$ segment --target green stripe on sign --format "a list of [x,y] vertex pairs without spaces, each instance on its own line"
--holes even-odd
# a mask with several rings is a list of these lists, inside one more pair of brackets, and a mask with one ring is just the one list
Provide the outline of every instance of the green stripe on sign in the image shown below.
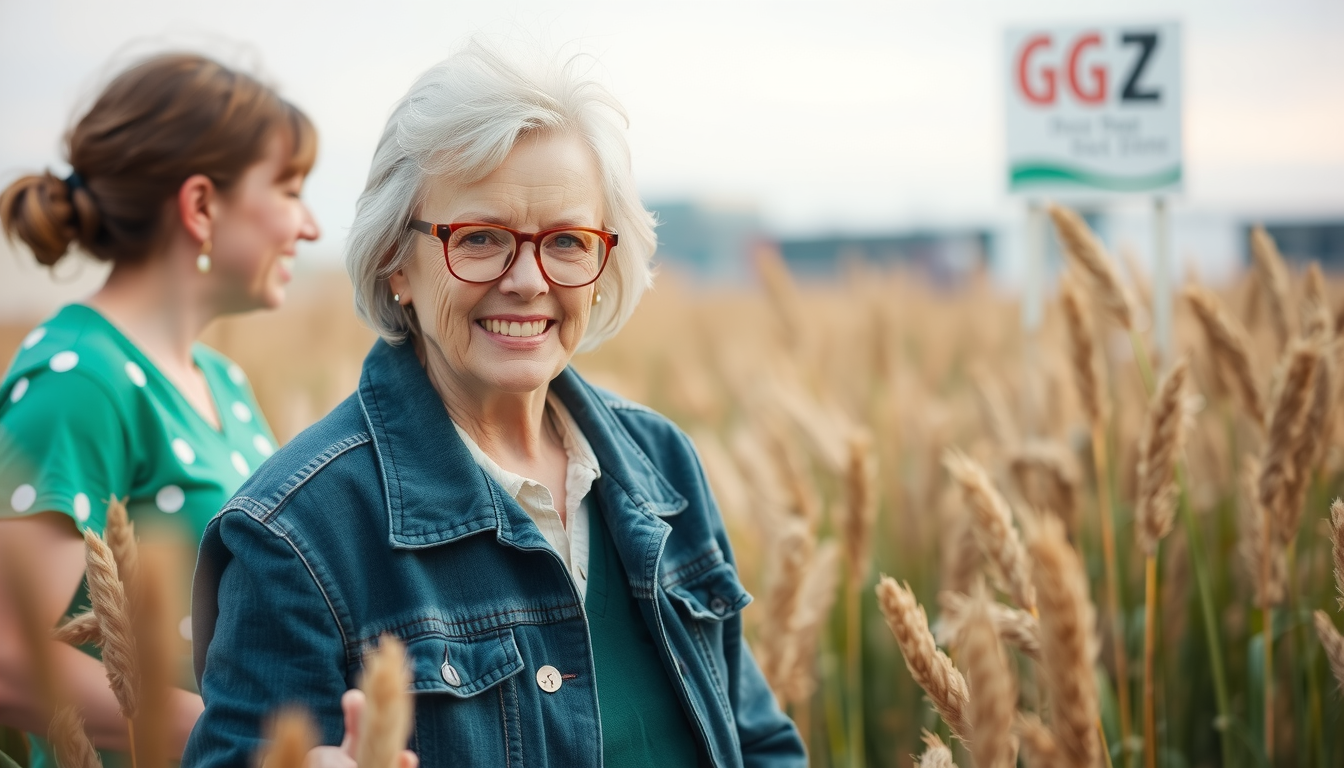
[[1013,166],[1010,170],[1010,189],[1039,185],[1066,185],[1121,192],[1136,192],[1164,188],[1179,182],[1183,172],[1179,165],[1144,176],[1120,176],[1091,172],[1056,164],[1040,163],[1030,163]]

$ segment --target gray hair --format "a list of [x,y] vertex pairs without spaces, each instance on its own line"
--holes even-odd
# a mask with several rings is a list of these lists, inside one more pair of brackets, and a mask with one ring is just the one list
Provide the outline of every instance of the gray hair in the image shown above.
[[496,170],[521,138],[540,131],[571,131],[582,138],[595,155],[603,183],[606,217],[603,226],[617,232],[621,238],[596,286],[604,301],[595,305],[579,351],[591,350],[616,333],[629,318],[652,279],[650,263],[656,244],[653,216],[643,208],[635,187],[625,133],[629,121],[622,106],[606,88],[580,69],[582,58],[520,62],[473,40],[461,51],[424,73],[395,107],[380,138],[346,246],[345,263],[354,287],[356,313],[390,343],[401,343],[411,328],[407,314],[392,298],[387,279],[409,261],[416,235],[406,224],[425,196],[427,180],[445,178],[455,183],[470,184]]

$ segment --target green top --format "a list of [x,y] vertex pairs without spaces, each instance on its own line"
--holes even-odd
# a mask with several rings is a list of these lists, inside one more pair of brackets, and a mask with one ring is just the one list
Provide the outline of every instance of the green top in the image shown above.
[[593,505],[588,580],[585,602],[594,659],[602,737],[603,766],[695,767],[698,763],[696,742],[691,727],[640,610],[630,590],[627,577],[604,518]]
[[[208,522],[254,469],[274,451],[274,440],[241,369],[222,355],[198,343],[192,354],[212,393],[221,424],[216,430],[133,343],[93,308],[73,303],[27,335],[0,386],[0,519],[54,511],[72,517],[78,529],[104,533],[107,503],[113,496],[123,499],[139,536],[151,529],[178,537],[194,551]],[[31,739],[33,767],[51,765],[41,740]],[[86,609],[88,597],[82,585],[71,605],[71,614]],[[184,641],[191,639],[189,616],[180,622]],[[184,574],[183,595],[188,594],[190,574]],[[181,683],[192,684],[189,673]]]

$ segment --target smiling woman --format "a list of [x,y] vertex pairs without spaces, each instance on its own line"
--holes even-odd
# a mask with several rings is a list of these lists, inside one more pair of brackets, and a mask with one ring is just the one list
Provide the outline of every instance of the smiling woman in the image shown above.
[[325,738],[308,765],[353,767],[356,744],[379,734],[360,732],[358,680],[364,650],[390,634],[406,646],[415,701],[414,730],[401,765],[423,765],[802,766],[806,759],[795,727],[779,709],[742,637],[741,610],[751,600],[738,579],[724,525],[690,441],[668,419],[585,383],[569,365],[573,354],[614,334],[633,311],[649,281],[653,221],[636,196],[618,103],[575,62],[526,65],[474,44],[424,75],[394,110],[377,150],[346,252],[360,313],[383,336],[367,356],[357,392],[265,464],[206,531],[195,588],[194,632],[205,710],[183,762],[188,766],[241,766],[258,750],[263,719],[283,704],[300,701],[315,713]]
[[[70,175],[36,174],[17,179],[0,196],[0,220],[6,233],[23,241],[41,264],[54,265],[74,246],[114,266],[105,284],[86,301],[66,306],[27,335],[0,386],[0,543],[5,553],[27,553],[36,573],[21,573],[15,580],[38,585],[37,601],[43,623],[53,627],[64,614],[85,606],[83,531],[104,532],[108,499],[121,499],[139,530],[169,530],[194,549],[208,521],[250,472],[274,451],[274,440],[240,368],[195,340],[220,315],[280,306],[298,241],[316,239],[319,230],[298,195],[316,154],[316,132],[302,112],[254,79],[196,55],[175,54],[149,59],[116,76],[67,136]],[[38,735],[47,733],[47,697],[33,659],[55,658],[96,746],[117,750],[127,747],[126,729],[98,658],[59,643],[41,653],[21,642],[18,602],[10,598],[7,569],[0,577],[0,722]],[[174,694],[171,722],[164,724],[179,755],[202,705],[188,677]],[[37,736],[30,738],[33,767],[53,764],[49,746]]]

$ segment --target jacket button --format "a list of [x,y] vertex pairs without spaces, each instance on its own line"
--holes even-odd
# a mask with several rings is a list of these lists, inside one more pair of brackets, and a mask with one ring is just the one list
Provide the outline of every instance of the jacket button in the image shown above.
[[728,603],[721,597],[715,596],[710,603],[710,610],[717,615],[722,616],[728,609]]
[[562,684],[561,674],[556,668],[550,665],[544,665],[536,672],[536,678],[538,686],[544,691],[548,693],[553,693],[559,690]]
[[461,681],[460,676],[456,669],[449,663],[445,662],[441,667],[441,675],[445,682],[454,687],[461,686]]

